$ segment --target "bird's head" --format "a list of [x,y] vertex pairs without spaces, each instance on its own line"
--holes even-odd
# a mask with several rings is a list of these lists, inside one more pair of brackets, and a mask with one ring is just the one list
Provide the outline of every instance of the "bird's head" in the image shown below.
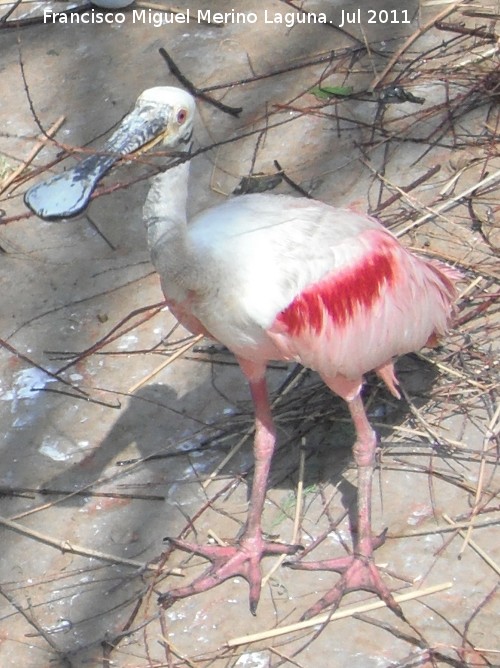
[[[156,87],[145,90],[139,97],[132,112],[125,118],[115,134],[129,136],[134,148],[128,152],[142,152],[156,145],[183,151],[189,148],[191,143],[195,110],[194,100],[190,94],[178,88],[172,87]],[[140,145],[135,146],[136,142]]]
[[133,109],[123,120],[101,150],[79,162],[75,167],[46,181],[39,183],[27,191],[24,198],[26,205],[41,218],[50,220],[73,217],[85,209],[98,182],[111,167],[124,156],[142,153],[157,145],[188,153],[191,146],[195,108],[194,98],[186,92],[174,87],[156,87],[145,90],[139,97]]

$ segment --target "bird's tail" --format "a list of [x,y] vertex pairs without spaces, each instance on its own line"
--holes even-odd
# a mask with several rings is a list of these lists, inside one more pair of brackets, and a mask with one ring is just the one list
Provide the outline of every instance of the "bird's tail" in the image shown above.
[[[447,326],[452,328],[454,318],[456,313],[455,302],[458,295],[457,283],[463,279],[463,274],[458,270],[440,261],[434,259],[430,260],[425,260],[427,265],[432,271],[439,285],[441,294],[443,299],[448,306],[449,312]],[[430,336],[426,344],[427,347],[436,347],[439,343],[440,337],[444,332],[439,331],[434,331]]]
[[432,259],[427,261],[428,264],[442,280],[450,296],[450,299],[455,299],[458,293],[456,283],[464,279],[462,272],[452,267],[441,261]]

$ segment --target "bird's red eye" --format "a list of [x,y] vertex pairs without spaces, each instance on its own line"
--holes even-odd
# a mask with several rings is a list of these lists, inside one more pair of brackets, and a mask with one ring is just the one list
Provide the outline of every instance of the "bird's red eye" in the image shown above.
[[187,110],[185,109],[181,109],[178,111],[177,118],[177,122],[180,126],[181,125],[186,121],[187,115]]

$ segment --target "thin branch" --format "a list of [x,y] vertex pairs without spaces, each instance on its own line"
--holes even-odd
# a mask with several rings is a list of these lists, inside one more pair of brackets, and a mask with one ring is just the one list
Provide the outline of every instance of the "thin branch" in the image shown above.
[[0,185],[0,195],[4,193],[7,189],[23,172],[32,162],[37,155],[45,146],[51,137],[55,135],[65,121],[65,116],[60,116],[48,130],[46,135],[40,137],[30,153],[23,163],[6,178]]
[[[9,529],[59,550],[63,553],[68,553],[77,554],[84,557],[93,558],[111,563],[129,566],[143,570],[149,570],[156,571],[157,567],[146,562],[141,562],[109,554],[88,548],[83,547],[65,540],[59,540],[37,531],[26,527],[18,523],[0,516],[0,524]],[[174,575],[183,575],[179,569],[173,569],[170,573]]]
[[184,76],[172,58],[164,48],[160,46],[159,53],[167,63],[171,73],[175,76],[184,87],[195,96],[209,103],[224,112],[236,117],[242,112],[243,108],[239,107],[237,108],[226,105],[208,95],[199,88],[194,85],[191,81]]
[[369,89],[373,90],[380,86],[383,82],[396,63],[401,61],[401,56],[408,50],[410,46],[435,25],[435,23],[445,18],[456,10],[463,2],[459,1],[452,4],[415,31],[402,45],[394,54],[385,68],[372,82]]
[[[259,633],[249,635],[231,639],[227,643],[227,647],[233,647],[244,644],[251,643],[299,631],[316,626],[352,616],[363,612],[367,612],[386,607],[385,602],[378,600],[371,603],[350,606],[337,611],[333,614],[325,613],[307,620],[286,626]],[[442,584],[423,589],[413,591],[394,596],[394,600],[399,603],[437,593],[453,587],[453,582],[447,582]]]

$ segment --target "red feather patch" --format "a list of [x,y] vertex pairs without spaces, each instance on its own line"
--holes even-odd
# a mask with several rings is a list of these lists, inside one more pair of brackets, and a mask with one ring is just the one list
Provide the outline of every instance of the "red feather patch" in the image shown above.
[[324,328],[325,318],[329,318],[336,326],[343,326],[362,310],[367,311],[380,296],[384,288],[394,282],[395,274],[395,261],[393,255],[393,243],[386,237],[382,238],[377,234],[378,239],[375,248],[353,265],[328,275],[322,280],[305,289],[277,316],[276,320],[286,327],[290,334],[297,335],[308,329],[318,333]]

